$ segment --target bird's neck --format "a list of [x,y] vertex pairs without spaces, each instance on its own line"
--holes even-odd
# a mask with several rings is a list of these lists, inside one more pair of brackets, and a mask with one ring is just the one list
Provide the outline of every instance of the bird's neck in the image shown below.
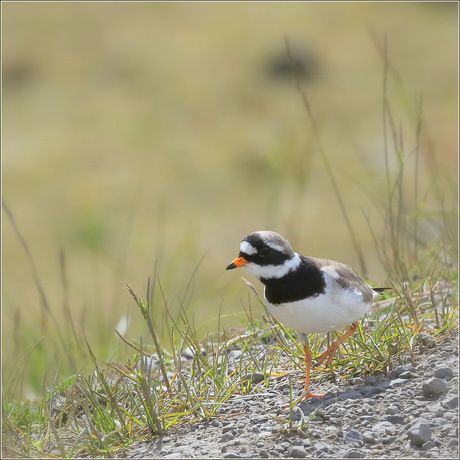
[[300,261],[295,269],[284,274],[284,276],[267,278],[263,277],[259,278],[265,286],[265,296],[268,302],[272,304],[278,304],[295,301],[311,297],[315,297],[325,292],[326,282],[321,271],[309,258],[297,255]]

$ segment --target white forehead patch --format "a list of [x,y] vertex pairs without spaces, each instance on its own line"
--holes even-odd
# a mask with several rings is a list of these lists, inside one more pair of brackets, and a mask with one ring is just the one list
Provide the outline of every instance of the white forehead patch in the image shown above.
[[242,252],[248,255],[252,255],[257,253],[258,252],[256,248],[254,248],[251,244],[246,241],[242,241],[240,246],[241,252]]

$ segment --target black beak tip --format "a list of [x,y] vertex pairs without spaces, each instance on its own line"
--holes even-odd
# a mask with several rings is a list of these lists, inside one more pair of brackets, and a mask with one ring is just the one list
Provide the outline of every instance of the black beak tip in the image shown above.
[[229,264],[226,268],[226,270],[228,270],[233,269],[238,267],[236,266],[233,262]]

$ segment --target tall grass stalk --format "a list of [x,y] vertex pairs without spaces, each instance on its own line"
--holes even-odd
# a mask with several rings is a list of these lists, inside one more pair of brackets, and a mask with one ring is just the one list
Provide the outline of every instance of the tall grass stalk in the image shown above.
[[[12,212],[4,201],[2,201],[2,206],[7,215],[14,232],[20,243],[27,257],[32,273],[33,282],[38,292],[42,309],[42,317],[41,322],[44,335],[48,334],[47,327],[48,318],[50,318],[54,326],[53,333],[57,336],[61,349],[66,350],[75,350],[75,347],[71,337],[75,337],[75,330],[70,311],[64,301],[65,309],[69,322],[65,323],[64,329],[56,317],[51,307],[40,279],[38,270],[31,252],[28,245],[19,228]],[[76,365],[73,353],[66,353],[65,357],[68,361],[68,366],[72,371],[76,372]],[[66,292],[67,286],[65,273],[62,273],[62,280],[64,284],[64,291]],[[64,257],[61,252],[61,268],[65,269]],[[71,334],[67,333],[70,325]]]
[[354,249],[357,255],[361,273],[367,273],[364,255],[361,247],[358,242],[357,238],[349,217],[347,209],[329,161],[328,157],[324,148],[322,142],[313,112],[310,105],[305,89],[302,85],[300,76],[299,65],[292,56],[289,39],[285,37],[286,52],[294,67],[294,71],[296,88],[300,95],[310,123],[322,161],[330,181],[339,206]]
[[[383,60],[382,102],[383,151],[385,160],[386,192],[384,201],[376,200],[376,207],[380,212],[383,223],[383,232],[376,231],[372,222],[367,213],[365,215],[381,263],[390,278],[402,286],[405,281],[411,283],[414,276],[422,279],[429,275],[433,263],[440,260],[437,254],[429,255],[437,247],[445,253],[446,268],[451,263],[459,249],[454,238],[449,238],[450,230],[448,218],[451,214],[444,209],[444,196],[438,192],[439,208],[436,215],[423,211],[423,205],[428,195],[436,190],[437,183],[443,179],[438,168],[430,168],[432,179],[425,191],[421,190],[420,167],[422,151],[423,119],[423,96],[419,96],[414,105],[413,130],[415,134],[415,145],[407,154],[403,139],[403,126],[396,123],[389,95],[389,78],[392,67],[388,54],[388,46],[386,35],[382,45],[374,38],[377,48],[380,52]],[[438,240],[433,241],[429,226],[436,231]],[[410,189],[409,178],[412,182],[412,200],[406,196]],[[393,173],[390,166],[395,161],[398,170]],[[428,162],[432,165],[433,161],[428,158],[432,155],[428,146],[427,152]],[[411,160],[413,164],[413,171],[407,170],[407,166]],[[401,84],[400,76],[396,76],[399,84]],[[393,70],[390,75],[396,75]]]

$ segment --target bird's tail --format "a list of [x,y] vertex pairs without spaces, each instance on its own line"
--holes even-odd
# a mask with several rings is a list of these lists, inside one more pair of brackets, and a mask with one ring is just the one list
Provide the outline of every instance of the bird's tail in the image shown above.
[[391,290],[395,288],[391,287],[382,287],[378,288],[374,287],[372,289],[376,292],[381,293],[387,290]]

